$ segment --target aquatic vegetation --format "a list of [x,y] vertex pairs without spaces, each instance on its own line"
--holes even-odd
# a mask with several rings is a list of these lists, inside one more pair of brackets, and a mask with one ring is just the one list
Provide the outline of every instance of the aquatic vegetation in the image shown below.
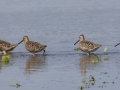
[[85,83],[87,81],[84,79],[82,79],[82,83]]
[[82,86],[80,86],[80,90],[83,90],[85,88]]
[[104,55],[104,60],[109,60],[108,55]]
[[98,63],[100,61],[98,60],[93,60],[90,62],[94,63]]
[[102,60],[102,56],[97,57],[100,59],[98,60]]
[[4,56],[2,56],[2,62],[9,62],[9,60],[10,56],[8,55]]
[[9,86],[17,88],[21,86],[20,84],[16,83],[16,85],[11,85]]
[[90,61],[93,63],[95,63],[95,60]]
[[80,49],[81,48],[76,48],[73,50],[79,51]]
[[5,55],[7,56],[2,56],[2,65],[6,65],[5,66],[9,64],[10,55]]
[[93,64],[96,63],[100,62],[102,60],[102,56],[99,56],[99,58],[96,54],[95,56],[97,58],[93,58],[91,61]]
[[7,55],[8,60],[10,57],[10,55]]
[[104,54],[107,55],[108,53],[107,52],[107,48],[108,50],[107,45],[104,49]]
[[3,67],[4,66],[9,65],[9,61],[7,62],[2,62]]
[[98,86],[98,88],[103,88],[103,86]]
[[95,60],[96,64],[98,61],[99,60]]
[[90,79],[91,81],[95,81],[95,80],[94,76],[90,75]]
[[90,75],[89,79],[90,77],[90,81],[91,85],[94,85],[96,80],[95,80],[94,76]]
[[85,88],[90,88],[90,86],[94,86],[96,81],[94,77],[95,76],[90,75],[89,78],[85,78],[87,79],[83,78],[82,80],[82,84],[83,82],[84,86],[80,86],[80,90],[83,90]]
[[[85,88],[85,90],[91,88],[93,87],[91,86],[94,86],[96,82],[96,80],[94,76],[92,75],[91,75],[87,78],[83,78],[82,80],[82,84],[84,84],[80,86],[80,90],[84,90]],[[106,86],[109,82],[105,81],[101,81],[102,85],[99,85],[98,88],[102,88],[106,87]],[[106,72],[102,72],[100,73],[107,74],[107,72]],[[113,81],[110,83],[114,84],[114,81]],[[100,80],[102,80],[101,77]]]
[[105,53],[107,51],[107,47],[105,47],[104,50]]

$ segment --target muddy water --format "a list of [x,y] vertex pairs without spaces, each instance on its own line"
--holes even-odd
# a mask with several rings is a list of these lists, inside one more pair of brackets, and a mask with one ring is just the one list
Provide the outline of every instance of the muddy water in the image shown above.
[[[50,0],[52,1],[46,0],[30,0],[32,1],[24,0],[16,0],[18,1],[12,0],[1,0],[0,5],[0,39],[13,43],[17,43],[22,40],[23,36],[29,36],[30,40],[39,42],[47,45],[46,52],[46,56],[41,55],[43,52],[38,53],[35,57],[31,57],[32,54],[25,50],[23,43],[21,44],[10,53],[9,54],[11,57],[9,63],[5,63],[0,60],[0,88],[5,90],[9,89],[10,90],[16,89],[16,84],[20,84],[19,90],[24,90],[28,89],[31,90],[35,89],[50,90],[80,90],[80,87],[83,86],[85,90],[112,90],[120,87],[119,85],[120,81],[120,59],[119,61],[120,48],[119,46],[115,48],[114,45],[120,42],[120,34],[119,36],[120,28],[120,14],[119,10],[120,6],[118,0],[114,0],[105,1],[103,0],[99,1],[93,0],[89,1],[75,0],[74,1],[70,0]],[[78,45],[74,46],[73,44],[77,41],[80,34],[84,34],[86,39],[94,42],[102,44],[102,47],[95,52],[96,55],[91,55],[90,57],[86,56],[83,52],[74,50]],[[94,76],[95,80],[94,86],[90,81],[90,75]],[[107,45],[108,49],[108,55],[104,55],[104,49]],[[81,82],[85,79],[85,83]],[[1,53],[0,58],[3,57]]]

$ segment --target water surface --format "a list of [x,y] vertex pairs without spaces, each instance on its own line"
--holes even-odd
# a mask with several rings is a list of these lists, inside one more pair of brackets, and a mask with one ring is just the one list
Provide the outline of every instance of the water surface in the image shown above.
[[[36,89],[49,90],[80,90],[80,86],[86,86],[82,82],[83,79],[86,79],[86,83],[88,83],[90,75],[94,76],[96,80],[95,84],[85,88],[84,89],[92,90],[96,90],[100,89],[105,90],[112,90],[116,88],[120,88],[119,84],[120,82],[119,78],[120,68],[119,64],[120,64],[119,58],[120,50],[119,46],[115,48],[114,45],[120,42],[119,36],[120,28],[120,7],[119,3],[120,1],[116,0],[111,0],[107,1],[101,0],[73,0],[75,1],[69,0],[0,0],[0,39],[16,44],[23,39],[23,36],[29,36],[30,41],[36,41],[47,45],[46,52],[46,56],[42,55],[43,52],[37,53],[36,57],[32,57],[32,54],[28,52],[25,48],[23,43],[21,44],[10,53],[9,54],[11,57],[9,63],[3,63],[0,59],[0,89],[7,89],[11,90],[17,87],[11,87],[17,83],[21,85],[18,89],[23,90],[29,89],[30,90]],[[95,52],[96,55],[92,55],[91,57],[86,56],[82,51],[77,51],[73,50],[79,45],[74,46],[74,44],[78,39],[81,34],[85,34],[85,39],[97,43],[102,44],[102,47]],[[109,47],[108,48],[108,55],[105,56],[103,51],[105,46]],[[92,60],[98,60],[97,62],[92,64]],[[99,61],[99,57],[103,57]],[[3,57],[1,53],[0,58]]]

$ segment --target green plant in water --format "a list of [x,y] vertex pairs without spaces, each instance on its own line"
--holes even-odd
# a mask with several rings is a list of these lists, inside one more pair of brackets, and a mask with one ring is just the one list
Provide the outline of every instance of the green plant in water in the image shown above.
[[93,60],[90,62],[94,63],[98,63],[100,61],[96,60]]
[[96,64],[98,61],[99,60],[95,60]]
[[82,86],[80,86],[80,90],[83,90],[85,88]]
[[8,55],[6,56],[2,56],[2,62],[9,62],[9,60],[10,56]]
[[81,48],[76,48],[73,50],[79,51],[80,49]]
[[9,64],[9,61],[10,55],[5,55],[7,56],[2,56],[2,65],[6,65],[5,66]]
[[82,82],[84,85],[85,86],[80,86],[80,90],[83,90],[85,88],[91,88],[89,87],[95,85],[96,80],[95,79],[91,74],[88,79],[87,81],[87,78],[83,78],[82,81]]
[[92,81],[95,81],[95,79],[92,75],[90,76]]
[[12,87],[16,87],[17,88],[21,86],[20,84],[16,83],[16,85],[9,85]]
[[95,81],[91,81],[91,85],[95,85]]
[[104,60],[109,60],[108,55],[104,55]]
[[95,63],[95,60],[90,61],[93,63]]
[[9,65],[9,61],[5,62],[2,62],[3,67],[4,66]]
[[82,83],[85,83],[87,81],[84,79],[82,79]]
[[108,54],[107,51],[108,47],[107,49],[107,45],[104,49],[104,54]]
[[100,59],[98,60],[102,60],[102,56],[97,57]]
[[10,55],[7,55],[8,60],[10,57]]
[[94,76],[90,75],[90,80],[88,81],[92,84],[90,85],[94,85],[96,80],[95,80]]

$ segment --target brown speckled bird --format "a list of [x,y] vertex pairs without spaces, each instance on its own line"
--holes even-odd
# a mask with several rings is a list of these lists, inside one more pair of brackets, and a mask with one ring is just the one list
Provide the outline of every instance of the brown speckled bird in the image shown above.
[[82,51],[87,53],[87,55],[90,55],[90,52],[94,52],[95,51],[100,47],[102,46],[100,44],[96,44],[92,42],[88,41],[85,40],[84,35],[80,35],[79,39],[74,45],[78,43],[79,41],[79,49]]
[[26,49],[33,54],[34,57],[35,53],[40,52],[43,50],[44,51],[43,54],[44,56],[45,51],[45,47],[46,49],[47,45],[43,45],[37,42],[31,41],[30,42],[28,36],[24,36],[23,38],[24,44]]
[[0,41],[0,50],[5,56],[7,52],[10,51],[11,51],[22,42],[23,42],[23,40],[21,41],[17,44],[12,44],[8,42],[1,40]]

